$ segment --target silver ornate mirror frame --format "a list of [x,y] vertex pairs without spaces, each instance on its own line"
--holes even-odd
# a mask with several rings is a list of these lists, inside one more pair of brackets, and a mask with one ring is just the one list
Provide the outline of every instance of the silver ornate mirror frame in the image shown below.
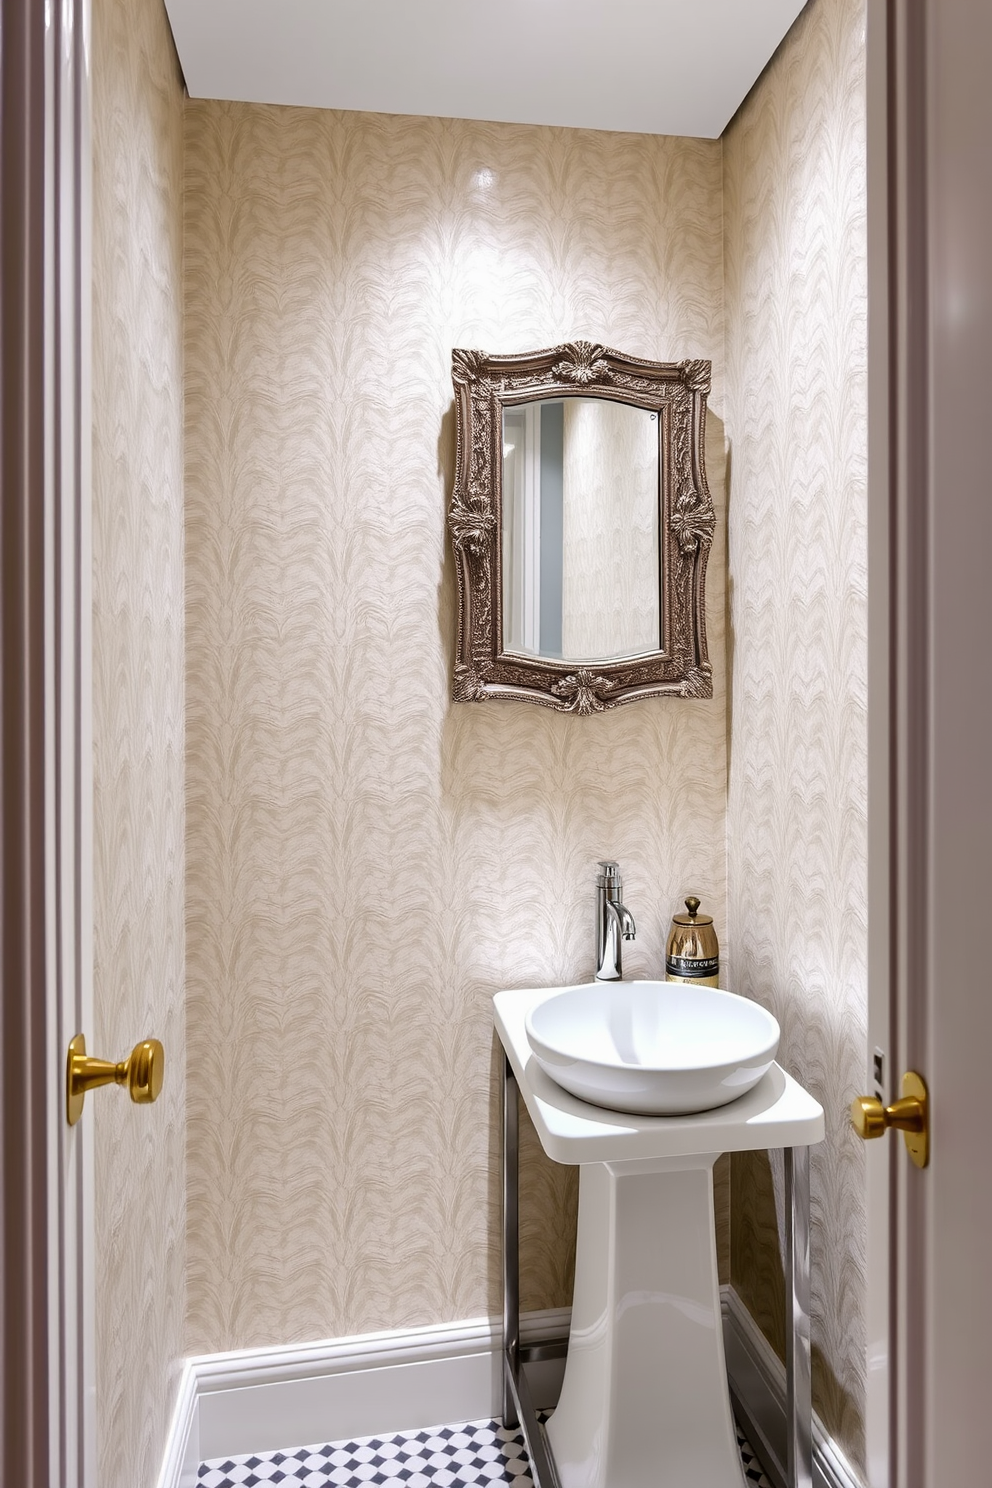
[[[716,519],[706,481],[703,451],[711,363],[700,359],[656,364],[580,340],[529,354],[493,356],[474,350],[454,349],[452,359],[457,425],[456,471],[448,521],[456,562],[459,622],[452,696],[457,702],[507,698],[587,716],[635,699],[664,695],[711,698],[712,674],[706,647],[704,579]],[[658,411],[660,431],[660,516],[662,649],[607,663],[579,663],[506,652],[502,640],[502,415],[504,407],[564,395],[604,398]]]

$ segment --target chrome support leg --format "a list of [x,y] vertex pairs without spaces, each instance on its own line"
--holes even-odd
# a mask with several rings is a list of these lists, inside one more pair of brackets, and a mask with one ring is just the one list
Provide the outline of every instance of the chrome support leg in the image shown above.
[[509,1061],[504,1058],[504,1071],[501,1089],[501,1109],[503,1142],[502,1165],[502,1277],[503,1285],[502,1380],[502,1414],[504,1426],[512,1429],[519,1424],[531,1462],[533,1488],[561,1488],[557,1471],[531,1399],[529,1387],[522,1366],[522,1352],[535,1357],[552,1357],[562,1352],[559,1345],[539,1346],[521,1352],[519,1336],[519,1216],[518,1212],[519,1112],[517,1081]]
[[511,1385],[511,1374],[519,1370],[519,1241],[518,1190],[519,1114],[517,1082],[509,1062],[504,1056],[504,1075],[501,1088],[502,1145],[502,1283],[503,1295],[502,1344],[505,1366],[503,1370],[502,1407],[503,1425],[509,1428],[517,1426],[516,1403]]
[[810,1216],[809,1147],[785,1148],[786,1252],[786,1272],[787,1480],[788,1488],[812,1488],[812,1424],[810,1310]]

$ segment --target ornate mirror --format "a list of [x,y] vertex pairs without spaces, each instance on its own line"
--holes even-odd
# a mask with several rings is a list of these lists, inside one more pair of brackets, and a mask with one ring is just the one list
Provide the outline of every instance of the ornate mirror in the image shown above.
[[503,697],[585,715],[650,695],[713,696],[705,633],[704,577],[715,521],[704,470],[703,449],[710,362],[652,363],[582,341],[530,354],[500,357],[458,348],[452,353],[457,419],[456,474],[448,520],[457,566],[459,615],[453,694],[461,702]]

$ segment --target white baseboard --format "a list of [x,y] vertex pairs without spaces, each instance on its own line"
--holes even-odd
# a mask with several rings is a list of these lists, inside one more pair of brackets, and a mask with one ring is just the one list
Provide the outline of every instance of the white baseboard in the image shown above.
[[[768,1475],[779,1488],[785,1488],[786,1398],[785,1368],[732,1287],[724,1286],[721,1290],[728,1375],[736,1413]],[[860,1478],[813,1412],[813,1488],[865,1488]]]
[[156,1488],[195,1488],[201,1458],[199,1436],[199,1405],[196,1376],[188,1360],[182,1374],[165,1453]]
[[[498,1415],[501,1396],[500,1324],[497,1320],[478,1319],[432,1327],[355,1336],[292,1347],[242,1351],[191,1358],[186,1364],[158,1488],[194,1488],[198,1462],[219,1457],[399,1431]],[[771,1478],[784,1488],[785,1370],[732,1288],[723,1287],[722,1297],[728,1370],[735,1406]],[[814,1414],[814,1488],[864,1488],[862,1483]],[[568,1337],[569,1309],[522,1315],[521,1342]],[[556,1404],[563,1369],[562,1360],[527,1366],[537,1406]]]
[[[456,1421],[490,1418],[499,1413],[501,1398],[500,1322],[478,1319],[433,1327],[362,1335],[299,1346],[208,1355],[187,1360],[158,1488],[191,1488],[199,1460],[370,1435],[388,1434]],[[522,1315],[521,1342],[567,1338],[570,1312],[566,1309]],[[537,1407],[556,1403],[564,1362],[556,1360],[526,1366]]]

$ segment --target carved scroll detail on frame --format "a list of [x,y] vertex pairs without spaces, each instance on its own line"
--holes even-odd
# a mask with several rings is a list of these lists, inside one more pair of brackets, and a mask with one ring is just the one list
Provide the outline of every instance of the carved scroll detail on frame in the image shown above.
[[[457,421],[456,471],[448,519],[457,572],[458,623],[453,695],[455,701],[482,701],[496,696],[527,702],[586,717],[636,699],[664,695],[695,698],[712,697],[712,676],[707,654],[705,627],[705,572],[715,527],[715,513],[706,483],[703,448],[711,366],[709,360],[653,363],[580,340],[529,354],[496,357],[477,350],[455,349],[451,358]],[[579,396],[631,404],[658,412],[660,444],[661,649],[602,664],[525,655],[504,650],[502,634],[502,409],[541,399]]]
[[595,712],[602,712],[610,703],[610,695],[617,685],[613,678],[601,675],[588,668],[580,668],[577,673],[570,674],[553,684],[551,689],[555,696],[563,700],[564,709],[585,716]]

